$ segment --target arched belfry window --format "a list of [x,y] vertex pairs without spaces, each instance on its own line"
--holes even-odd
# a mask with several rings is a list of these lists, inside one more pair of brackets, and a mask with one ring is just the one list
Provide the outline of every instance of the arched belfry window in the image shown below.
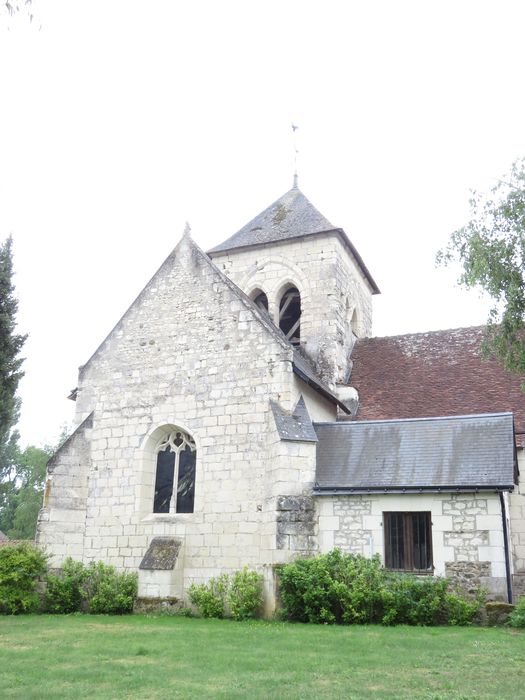
[[290,287],[284,293],[281,299],[279,309],[279,326],[288,339],[293,344],[298,345],[300,341],[300,330],[301,304],[300,293],[296,287]]
[[187,434],[176,429],[163,437],[157,447],[155,491],[153,513],[193,513],[194,509],[196,458],[196,448],[194,440]]
[[268,312],[269,307],[267,295],[262,291],[258,289],[253,292],[252,297],[253,301],[258,308],[267,312]]

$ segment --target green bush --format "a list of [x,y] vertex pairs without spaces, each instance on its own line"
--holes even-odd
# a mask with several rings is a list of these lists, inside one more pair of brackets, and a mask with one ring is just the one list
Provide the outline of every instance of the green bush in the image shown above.
[[377,622],[381,621],[382,605],[381,597],[384,575],[378,556],[369,559],[359,555],[343,554],[337,549],[328,553],[307,559],[299,559],[281,568],[279,581],[282,612],[285,618],[304,622],[333,623]]
[[220,618],[224,617],[225,611],[225,603],[230,581],[228,574],[223,574],[218,577],[214,577],[209,580],[207,584],[192,584],[188,590],[189,599],[196,608],[201,616],[207,618]]
[[80,562],[67,558],[64,562],[60,571],[55,574],[50,574],[46,577],[47,585],[45,597],[45,608],[48,612],[65,614],[85,610],[92,614],[123,614],[132,612],[133,606],[137,593],[137,577],[135,573],[117,572],[115,568],[100,561],[91,563],[87,566]]
[[80,611],[86,595],[83,587],[88,575],[87,570],[81,562],[74,561],[70,556],[64,561],[60,570],[55,574],[48,574],[46,577],[46,589],[44,603],[45,611],[56,614],[65,614]]
[[263,575],[244,567],[241,571],[237,571],[231,576],[230,583],[227,594],[227,599],[232,617],[236,620],[241,620],[252,619],[258,617],[262,604],[262,595]]
[[137,573],[117,572],[115,567],[99,562],[91,562],[87,569],[87,574],[84,584],[84,588],[89,614],[123,614],[132,612],[134,601],[137,595],[138,583]]
[[40,578],[45,574],[47,558],[42,551],[29,543],[24,542],[19,544],[0,547],[0,611],[11,614],[28,613],[38,611],[40,604],[40,598],[38,594],[37,587]]
[[344,554],[337,549],[328,553],[307,559],[299,559],[282,567],[280,571],[279,584],[283,616],[287,619],[304,622],[327,623],[368,623],[422,625],[450,624],[463,625],[471,623],[481,606],[481,599],[467,600],[449,590],[448,580],[425,576],[419,577],[392,573],[384,570],[378,556],[367,558],[360,555]]
[[509,615],[508,622],[509,625],[516,628],[525,628],[525,596],[521,596],[518,601],[513,612]]

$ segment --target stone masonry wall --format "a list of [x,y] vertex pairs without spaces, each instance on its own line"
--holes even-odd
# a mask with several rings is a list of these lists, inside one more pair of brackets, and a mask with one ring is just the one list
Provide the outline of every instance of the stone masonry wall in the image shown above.
[[525,573],[525,480],[523,475],[525,475],[525,451],[522,447],[517,450],[518,465],[521,476],[517,489],[509,495],[509,504],[510,524],[511,540],[514,568],[517,573]]
[[[176,537],[183,542],[177,564],[183,572],[182,584],[174,574],[162,596],[180,596],[192,581],[204,581],[221,571],[238,569],[245,565],[259,568],[272,565],[272,554],[276,549],[275,514],[277,494],[268,494],[268,473],[276,469],[279,482],[300,488],[301,465],[294,473],[293,463],[274,462],[273,451],[278,439],[268,399],[272,398],[291,411],[295,397],[290,349],[266,330],[260,316],[238,296],[190,241],[184,239],[80,373],[78,407],[79,420],[93,410],[91,456],[84,512],[83,560],[102,559],[122,569],[137,570],[153,536]],[[161,432],[177,427],[191,434],[197,445],[195,512],[191,514],[152,514],[155,477],[154,445]],[[58,558],[81,550],[68,549],[63,542],[52,541],[51,532],[43,528],[40,538]],[[310,453],[297,459],[312,474],[312,461]],[[53,487],[58,495],[64,483],[57,479]]]
[[52,556],[50,563],[51,567],[57,567],[66,556],[82,559],[84,551],[84,533],[88,486],[88,477],[91,467],[91,458],[90,441],[92,430],[92,416],[89,416],[77,429],[48,463],[45,486],[43,507],[39,514],[37,529],[37,542],[46,545]]
[[486,586],[492,597],[504,598],[506,593],[506,576],[500,505],[498,495],[494,493],[480,494],[445,494],[340,496],[320,497],[316,498],[319,517],[319,546],[321,551],[328,551],[335,547],[350,552],[371,556],[377,553],[384,559],[383,513],[387,511],[431,511],[434,573],[440,576],[450,576],[468,588],[478,585]]
[[357,317],[357,335],[371,335],[372,309],[371,292],[368,284],[355,262],[336,234],[324,234],[267,245],[263,248],[214,254],[214,262],[248,295],[258,288],[268,296],[270,317],[277,323],[279,304],[285,286],[292,284],[297,287],[301,295],[301,344],[316,366],[320,375],[329,383],[345,381],[347,377],[349,357],[354,339],[349,325],[355,309]]

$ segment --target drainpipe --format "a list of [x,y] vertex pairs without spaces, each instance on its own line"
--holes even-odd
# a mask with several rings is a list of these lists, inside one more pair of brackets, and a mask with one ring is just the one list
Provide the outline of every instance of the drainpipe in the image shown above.
[[512,582],[510,568],[509,543],[508,538],[508,534],[506,513],[504,496],[503,492],[499,492],[502,520],[502,526],[504,543],[505,563],[506,573],[507,593],[508,603],[512,603],[513,598],[512,587]]

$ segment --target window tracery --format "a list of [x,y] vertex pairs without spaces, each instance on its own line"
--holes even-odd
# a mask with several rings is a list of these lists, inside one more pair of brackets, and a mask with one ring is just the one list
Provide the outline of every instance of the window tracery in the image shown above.
[[196,444],[191,436],[178,429],[165,435],[158,443],[156,449],[156,474],[153,513],[194,513],[196,457]]

